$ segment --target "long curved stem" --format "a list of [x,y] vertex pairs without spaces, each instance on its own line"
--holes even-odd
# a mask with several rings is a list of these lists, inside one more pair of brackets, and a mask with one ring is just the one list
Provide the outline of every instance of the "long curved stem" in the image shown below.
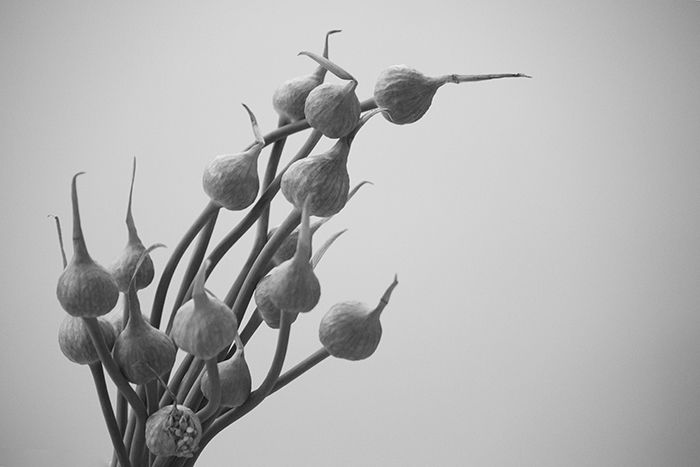
[[330,356],[328,352],[325,348],[321,348],[280,376],[276,382],[270,393],[271,394],[279,390],[310,369]]
[[102,364],[98,362],[89,365],[97,392],[101,408],[114,449],[118,460],[122,467],[131,467],[128,456],[122,438],[118,424],[113,411],[103,371]]
[[165,266],[157,287],[155,294],[150,319],[150,324],[158,329],[160,326],[165,300],[169,286],[177,266],[187,248],[198,233],[206,224],[214,213],[220,209],[219,205],[209,202],[192,225],[187,231],[174,250]]
[[146,408],[143,402],[136,393],[122,374],[116,363],[113,359],[107,347],[99,324],[96,318],[83,318],[94,346],[103,365],[110,377],[132,407],[137,417],[145,423],[147,416]]
[[271,365],[265,378],[259,387],[254,391],[250,395],[246,402],[237,408],[224,414],[216,419],[203,434],[200,441],[199,450],[185,465],[185,467],[192,467],[204,448],[213,437],[222,430],[251,411],[265,399],[272,390],[281,372],[288,346],[291,327],[291,320],[288,313],[282,312],[281,315],[279,332],[274,356]]
[[206,406],[200,411],[196,413],[202,423],[206,422],[211,416],[215,415],[218,410],[221,400],[221,386],[216,357],[206,360],[206,370],[208,374],[212,390]]
[[[191,354],[187,354],[181,363],[176,372],[171,379],[168,385],[169,390],[165,392],[162,396],[159,404],[161,408],[167,406],[172,399],[171,393],[176,394],[184,378],[188,371],[191,364],[195,357]],[[173,401],[173,403],[178,403],[178,401]]]
[[211,214],[207,223],[204,228],[200,233],[197,243],[191,257],[173,305],[172,311],[167,324],[165,333],[169,334],[171,330],[177,311],[188,297],[192,282],[202,263],[205,253],[210,241],[218,217],[219,209]]

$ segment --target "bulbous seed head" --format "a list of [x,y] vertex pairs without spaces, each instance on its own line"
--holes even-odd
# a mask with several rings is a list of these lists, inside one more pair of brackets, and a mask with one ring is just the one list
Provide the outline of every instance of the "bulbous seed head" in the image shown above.
[[347,85],[342,85],[327,83],[318,86],[309,93],[305,103],[304,112],[309,125],[329,138],[341,138],[351,132],[359,120],[361,111],[360,102],[354,90],[357,85],[357,81],[350,81]]
[[[280,326],[281,312],[279,308],[275,306],[270,297],[271,291],[271,285],[275,283],[270,280],[270,276],[268,273],[257,285],[254,294],[254,298],[258,312],[261,316],[264,322],[270,327],[274,329],[279,329]],[[290,313],[292,324],[297,318],[299,313]]]
[[159,456],[192,457],[198,448],[202,433],[201,423],[194,411],[183,405],[169,405],[153,413],[146,421],[145,434],[146,445],[152,454]]
[[244,209],[251,205],[257,196],[259,189],[259,179],[257,169],[258,158],[265,143],[260,131],[255,117],[248,107],[243,105],[249,115],[255,136],[256,142],[247,150],[238,154],[217,156],[204,170],[202,181],[204,191],[210,198],[214,202],[226,209],[235,211]]
[[[90,364],[98,362],[100,360],[89,333],[83,319],[69,315],[64,318],[59,328],[58,339],[59,346],[63,354],[71,361],[78,364]],[[108,349],[112,349],[115,341],[115,332],[112,326],[102,318],[97,319]]]
[[383,295],[377,307],[373,309],[362,303],[355,301],[348,301],[335,304],[322,318],[319,329],[319,338],[324,347],[332,356],[349,360],[359,360],[367,358],[373,354],[378,347],[382,334],[380,319],[381,313],[388,303],[391,293],[398,283],[396,276]]
[[283,175],[281,181],[281,190],[286,199],[300,210],[306,198],[311,197],[309,208],[310,215],[325,217],[335,214],[343,208],[347,201],[349,190],[349,175],[347,171],[347,157],[350,148],[345,141],[340,140],[328,152],[299,160],[293,163]]
[[220,300],[205,291],[204,284],[206,277],[206,270],[211,263],[208,259],[203,263],[194,280],[193,293],[193,298],[181,306],[178,310],[172,325],[171,335],[176,345],[187,352],[201,359],[210,359],[232,343],[236,334],[238,326],[236,318],[231,309]]
[[415,122],[423,116],[427,111],[437,90],[443,83],[437,80],[426,76],[417,70],[404,65],[394,65],[382,71],[376,81],[374,95],[377,105],[387,110],[384,114],[385,118],[394,124],[406,124]]
[[90,256],[86,247],[81,226],[76,184],[76,178],[83,173],[81,172],[73,176],[71,187],[71,192],[73,216],[73,239],[74,253],[68,265],[59,277],[56,290],[59,303],[68,314],[79,317],[96,317],[106,314],[116,305],[119,295],[119,291],[115,281],[107,270],[95,262]]

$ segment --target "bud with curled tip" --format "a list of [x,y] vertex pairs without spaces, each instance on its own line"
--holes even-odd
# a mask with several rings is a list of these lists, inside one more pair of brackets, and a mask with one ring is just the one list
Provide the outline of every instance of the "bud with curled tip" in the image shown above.
[[74,254],[67,266],[59,277],[56,290],[59,303],[68,314],[79,317],[97,317],[106,314],[116,305],[119,295],[119,291],[116,283],[110,273],[91,258],[86,247],[81,226],[76,185],[76,178],[84,172],[81,172],[73,176],[71,188],[73,216],[73,238]]
[[307,197],[311,196],[310,215],[322,217],[327,217],[338,213],[345,205],[349,196],[349,176],[347,168],[347,161],[353,139],[365,123],[374,115],[384,109],[375,109],[364,114],[350,133],[339,139],[327,152],[307,157],[296,161],[286,170],[281,179],[281,190],[286,199],[299,210]]
[[[217,363],[221,388],[221,406],[233,408],[242,405],[248,398],[251,392],[252,386],[251,374],[244,356],[244,352],[243,345],[238,335],[236,335],[236,351],[230,359]],[[202,392],[207,399],[211,399],[211,386],[208,372],[204,371],[200,383],[200,387]]]
[[230,308],[220,300],[206,291],[204,285],[206,278],[206,272],[212,261],[205,260],[194,279],[192,298],[179,308],[173,322],[171,333],[176,345],[181,349],[200,359],[206,360],[214,357],[225,348],[229,347],[234,340],[238,328],[238,324],[235,316]]
[[197,450],[202,434],[202,425],[196,414],[189,408],[183,405],[173,404],[158,410],[147,419],[145,429],[145,442],[150,452],[158,456],[192,457]]
[[304,112],[308,123],[313,128],[319,131],[328,138],[340,138],[351,132],[359,120],[361,112],[361,106],[355,90],[358,83],[350,74],[335,64],[324,58],[310,52],[304,51],[299,54],[311,57],[322,66],[340,78],[349,82],[344,85],[325,83],[314,88],[308,95],[305,102]]
[[[173,367],[176,356],[176,348],[171,338],[163,332],[155,328],[143,317],[134,284],[136,271],[128,288],[125,306],[128,307],[129,319],[122,332],[117,336],[112,353],[115,361],[124,375],[132,384],[145,384],[168,372]],[[155,248],[161,246],[157,244],[150,247],[143,252],[136,267],[139,268],[144,258]]]
[[232,155],[221,155],[214,159],[205,169],[202,180],[204,191],[214,203],[226,209],[234,211],[245,209],[253,203],[259,191],[259,180],[257,167],[258,159],[265,143],[254,115],[244,103],[243,105],[249,115],[255,137],[255,143],[248,149],[243,152]]
[[457,83],[516,77],[530,77],[521,73],[513,74],[463,75],[453,74],[436,77],[429,77],[417,70],[404,65],[395,65],[387,68],[381,72],[375,84],[374,97],[378,106],[386,108],[385,118],[395,124],[406,124],[415,122],[425,114],[431,105],[434,95],[441,86],[447,83]]
[[[273,107],[283,119],[292,122],[305,119],[304,108],[306,99],[309,93],[316,87],[322,84],[327,70],[320,65],[314,73],[289,80],[282,84],[273,94]],[[328,58],[328,37],[332,34],[342,32],[339,30],[333,30],[326,33],[325,45],[323,53],[323,57]]]
[[[84,365],[99,362],[100,360],[84,321],[82,318],[67,315],[62,322],[59,328],[58,338],[59,346],[63,354],[70,360],[75,363]],[[111,350],[114,344],[116,334],[114,329],[104,318],[98,318],[97,321],[104,337],[107,348]]]
[[380,318],[381,312],[388,303],[391,293],[398,282],[396,276],[393,282],[385,292],[376,308],[371,309],[365,304],[354,301],[349,301],[336,304],[325,314],[320,323],[319,336],[321,342],[330,355],[349,360],[359,360],[367,358],[372,355],[378,346],[382,333]]
[[311,255],[311,235],[309,223],[309,214],[308,207],[311,199],[307,199],[303,207],[301,217],[301,228],[296,251],[294,257],[273,269],[267,277],[269,292],[268,296],[274,306],[283,312],[294,314],[307,312],[313,309],[320,299],[320,284],[313,271],[313,267],[310,263]]
[[[136,160],[134,157],[133,162],[131,185],[130,188],[126,218],[126,222],[128,234],[128,241],[120,257],[114,262],[110,268],[112,275],[117,283],[120,292],[126,293],[131,279],[136,269],[136,265],[141,255],[146,249],[138,235],[135,225],[132,212],[132,200],[136,166]],[[135,290],[140,290],[146,288],[152,281],[154,277],[154,265],[149,255],[144,260],[135,278],[134,284]]]

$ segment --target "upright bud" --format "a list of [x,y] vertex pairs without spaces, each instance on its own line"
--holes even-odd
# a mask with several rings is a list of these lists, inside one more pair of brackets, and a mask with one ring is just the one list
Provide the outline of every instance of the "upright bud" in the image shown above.
[[345,206],[349,195],[349,175],[347,169],[347,160],[352,142],[360,128],[374,115],[383,109],[376,109],[364,114],[350,133],[340,139],[327,152],[301,159],[290,165],[281,178],[281,191],[287,200],[299,209],[307,198],[311,197],[309,212],[312,216],[326,217],[336,214]]
[[207,259],[202,265],[194,279],[192,299],[181,306],[178,310],[173,323],[171,334],[178,347],[200,359],[206,360],[214,357],[225,348],[229,347],[233,341],[237,331],[237,320],[231,309],[220,300],[206,291],[204,285],[206,278],[206,272],[211,262]]
[[386,108],[385,118],[395,124],[406,124],[415,122],[425,114],[431,105],[434,95],[441,86],[447,83],[457,83],[515,77],[530,77],[521,73],[513,74],[463,75],[453,74],[436,77],[428,77],[417,70],[404,65],[395,65],[389,67],[381,72],[375,85],[374,97],[378,106]]
[[296,251],[293,258],[273,269],[261,282],[257,287],[264,286],[268,291],[267,296],[273,305],[282,312],[286,312],[294,315],[312,310],[320,300],[320,284],[313,271],[313,267],[310,263],[311,255],[311,235],[309,223],[309,210],[310,198],[304,204],[301,216],[301,227]]
[[[117,283],[120,292],[126,293],[128,288],[129,283],[136,269],[136,265],[141,255],[146,249],[138,235],[135,225],[132,212],[132,200],[136,166],[136,160],[134,157],[133,162],[131,184],[129,194],[126,221],[128,236],[127,244],[121,255],[113,264],[110,268],[110,270]],[[134,286],[137,291],[146,288],[152,281],[154,277],[154,266],[151,257],[147,255],[135,278]]]
[[392,283],[385,292],[376,308],[371,309],[365,304],[354,301],[349,301],[336,304],[325,314],[321,321],[319,331],[319,338],[325,349],[333,356],[349,360],[359,360],[367,358],[372,355],[378,346],[382,333],[380,317],[382,311],[388,303],[391,293],[398,282],[396,276]]
[[329,138],[339,138],[345,136],[353,130],[359,120],[361,111],[360,103],[355,91],[358,82],[349,73],[330,61],[313,53],[303,51],[300,55],[307,55],[341,79],[349,81],[345,85],[326,83],[315,87],[308,95],[305,102],[304,112],[309,125]]
[[[273,106],[280,116],[290,122],[301,120],[305,119],[304,108],[306,99],[309,93],[323,82],[327,70],[320,65],[313,74],[295,78],[285,82],[273,93]],[[332,34],[342,32],[339,30],[333,30],[326,33],[325,44],[323,53],[323,57],[328,58],[328,37]]]
[[[144,384],[154,380],[159,376],[171,370],[176,358],[176,348],[171,338],[161,331],[155,328],[143,317],[134,284],[136,271],[128,288],[125,306],[128,308],[129,319],[124,329],[117,337],[114,345],[113,354],[114,359],[127,379],[134,384]],[[141,263],[148,253],[160,245],[155,245],[145,250],[136,266],[138,270]]]
[[235,211],[244,209],[251,205],[255,199],[259,190],[259,180],[257,168],[258,158],[263,148],[265,143],[254,115],[244,103],[243,105],[249,115],[255,138],[255,143],[248,149],[243,152],[232,155],[221,155],[214,159],[205,169],[202,182],[204,190],[213,202],[226,209]]
[[96,317],[108,313],[117,303],[119,292],[116,282],[108,271],[92,259],[88,252],[83,235],[80,219],[76,185],[76,178],[84,172],[80,172],[73,177],[71,186],[73,217],[73,239],[74,253],[71,260],[58,279],[57,290],[57,297],[61,305],[68,314],[79,317]]

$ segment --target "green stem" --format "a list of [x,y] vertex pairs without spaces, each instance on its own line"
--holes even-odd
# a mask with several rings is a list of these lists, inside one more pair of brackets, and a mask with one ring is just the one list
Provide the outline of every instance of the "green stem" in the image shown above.
[[143,466],[142,460],[144,456],[145,440],[145,421],[136,420],[133,442],[131,449],[130,455],[131,463],[135,466]]
[[196,357],[194,361],[189,367],[187,373],[184,378],[178,390],[177,396],[177,400],[181,400],[184,401],[186,397],[193,385],[196,381],[201,371],[204,366],[204,361]]
[[293,209],[292,211],[277,229],[261,251],[248,274],[234,303],[232,309],[238,321],[241,322],[244,316],[247,307],[256,286],[262,276],[262,272],[267,266],[270,260],[279,246],[300,222],[300,213],[297,209]]
[[221,387],[217,361],[216,357],[206,360],[206,368],[211,386],[212,391],[208,400],[207,405],[200,411],[196,414],[202,423],[206,422],[211,416],[215,415],[218,410],[221,400]]
[[312,354],[304,360],[283,374],[279,377],[270,393],[271,394],[279,390],[310,369],[330,356],[328,352],[325,348],[321,348]]
[[101,363],[94,363],[89,365],[92,375],[102,411],[112,443],[118,460],[122,467],[131,467],[129,460],[112,407]]
[[133,443],[135,429],[136,423],[136,417],[132,415],[130,415],[124,437],[124,442],[127,452],[131,452],[131,447]]
[[185,234],[175,248],[164,268],[155,293],[153,305],[150,318],[150,324],[156,328],[160,327],[163,309],[168,289],[176,268],[187,248],[198,233],[206,224],[211,216],[221,208],[210,201],[205,207],[198,217]]
[[205,253],[210,241],[220,210],[216,210],[210,217],[204,228],[200,233],[197,243],[191,257],[185,273],[182,280],[181,285],[173,305],[172,311],[166,327],[166,333],[169,334],[172,328],[173,322],[178,310],[191,293],[191,289],[192,281],[201,266]]
[[251,411],[264,400],[272,390],[281,372],[288,346],[291,327],[291,321],[288,313],[282,312],[281,314],[280,325],[275,353],[271,365],[265,378],[259,387],[251,393],[245,403],[233,410],[225,413],[216,419],[203,434],[197,453],[185,463],[185,467],[189,467],[193,466],[196,460],[211,439],[222,430]]
[[[169,385],[169,391],[166,391],[161,398],[160,405],[161,408],[169,404],[172,399],[170,393],[177,394],[179,388],[194,358],[192,354],[187,354],[179,366],[175,374],[171,379]],[[178,401],[173,401],[174,403],[178,403]]]
[[112,380],[120,391],[125,397],[134,410],[137,417],[145,423],[147,417],[146,408],[143,402],[136,393],[122,374],[116,363],[113,359],[107,347],[98,322],[96,318],[83,318],[94,346],[103,365]]

